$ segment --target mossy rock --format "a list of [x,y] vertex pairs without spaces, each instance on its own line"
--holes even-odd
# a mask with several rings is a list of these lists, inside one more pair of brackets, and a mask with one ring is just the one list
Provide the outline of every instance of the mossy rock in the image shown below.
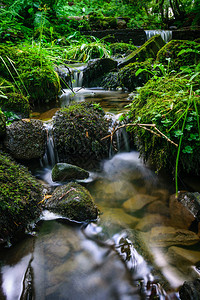
[[58,96],[60,89],[60,83],[59,78],[56,72],[50,68],[48,67],[46,67],[41,68],[35,68],[26,72],[21,74],[21,77],[30,95],[30,102],[35,103],[47,103],[53,100],[56,100]]
[[79,179],[85,179],[89,177],[89,173],[85,170],[81,168],[74,165],[69,164],[65,163],[58,163],[53,167],[52,172],[52,180],[62,182]]
[[[24,93],[28,93],[27,92],[24,87],[25,86],[28,91],[30,95],[30,100],[33,104],[43,102],[48,102],[52,100],[57,98],[60,90],[60,82],[59,78],[57,74],[54,70],[53,64],[46,58],[46,53],[39,53],[38,48],[26,48],[10,47],[2,45],[0,47],[0,56],[4,59],[0,61],[0,73],[3,77],[11,82],[15,87],[17,89],[16,83]],[[12,60],[14,63],[13,65]]]
[[126,56],[130,54],[134,51],[138,49],[139,48],[134,45],[127,43],[114,43],[110,45],[111,52],[113,56],[118,57]]
[[[152,71],[152,63],[153,59],[150,59],[144,62],[139,62],[131,63],[119,70],[118,77],[119,86],[120,86],[131,91],[135,90],[136,88],[144,85],[152,76],[150,72]],[[135,75],[136,73],[139,69],[144,69],[143,73],[142,71],[138,76]]]
[[[192,41],[182,40],[172,40],[163,47],[157,54],[157,60],[161,63],[165,65],[167,65],[169,60],[170,60],[169,67],[169,69],[173,70],[178,70],[181,68],[179,67],[194,65],[198,64],[200,61],[200,44],[196,42]],[[182,53],[184,54],[179,55],[180,51],[184,52]]]
[[30,106],[28,98],[19,93],[11,92],[13,93],[6,93],[7,98],[0,98],[0,105],[4,111],[11,111],[24,118],[25,118],[29,117],[30,113]]
[[5,135],[6,131],[6,118],[4,114],[0,108],[0,138]]
[[[137,122],[143,124],[155,124],[158,129],[166,136],[178,145],[182,135],[181,151],[179,161],[179,170],[186,173],[191,173],[198,174],[200,167],[200,142],[198,130],[198,120],[197,111],[200,111],[200,100],[199,93],[193,95],[191,102],[190,94],[191,84],[188,77],[180,78],[176,77],[172,77],[160,78],[156,80],[152,79],[143,87],[139,91],[139,95],[133,99],[129,115],[130,119],[133,123]],[[141,156],[158,170],[163,169],[174,172],[178,148],[173,144],[167,141],[166,138],[157,136],[148,131],[137,126],[130,127],[130,129],[134,134],[134,136]],[[199,77],[197,76],[193,81],[193,91],[198,91],[200,86],[199,83]],[[189,108],[185,122],[184,130],[182,133],[182,128],[184,120],[184,114],[189,104]]]
[[53,130],[54,144],[59,158],[59,162],[65,162],[77,165],[88,170],[104,158],[108,157],[109,149],[109,139],[101,139],[108,135],[109,125],[108,121],[104,118],[104,114],[101,108],[97,105],[90,103],[83,102],[78,104],[73,104],[58,111],[55,116],[53,122]]
[[25,167],[22,166],[13,161],[10,157],[0,151],[0,239],[2,244],[7,241],[15,241],[19,238],[22,233],[24,233],[29,223],[35,220],[39,216],[40,212],[40,208],[38,204],[42,199],[41,186]]
[[130,63],[139,62],[143,62],[149,58],[153,58],[156,59],[157,52],[166,44],[160,35],[155,35],[139,48],[138,49],[134,51],[128,56],[119,64],[119,68],[121,68]]
[[93,30],[96,29],[96,30],[103,29],[113,29],[117,28],[117,19],[114,17],[106,17],[102,14],[98,12],[90,12],[88,16],[88,21],[90,26]]
[[38,120],[28,119],[21,119],[23,120],[13,122],[10,126],[7,127],[6,137],[4,141],[4,144],[7,150],[15,159],[22,160],[27,160],[38,159],[42,158],[45,152],[46,138],[46,132],[44,127],[42,121]]
[[95,220],[97,218],[98,212],[96,205],[95,205],[92,197],[88,190],[79,184],[71,182],[65,185],[57,187],[54,192],[51,198],[47,199],[46,208],[52,211],[62,215],[62,216],[71,220],[82,222]]
[[94,61],[89,62],[87,67],[83,72],[83,86],[90,87],[94,86],[98,86],[101,81],[103,76],[107,73],[112,71],[116,69],[117,65],[117,63],[115,60],[108,58],[101,58],[103,59],[98,59]]

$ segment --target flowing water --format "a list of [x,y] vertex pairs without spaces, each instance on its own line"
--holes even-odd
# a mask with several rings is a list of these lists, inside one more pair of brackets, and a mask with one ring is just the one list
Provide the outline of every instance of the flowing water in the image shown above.
[[154,36],[155,35],[160,34],[163,40],[167,43],[172,39],[172,31],[168,30],[145,30],[146,35],[147,39],[148,40]]
[[[100,300],[179,299],[177,291],[179,287],[184,281],[198,276],[197,263],[200,259],[198,245],[192,245],[191,239],[186,240],[184,245],[175,239],[177,227],[176,220],[170,209],[169,200],[171,189],[169,184],[145,167],[135,151],[130,151],[126,134],[122,131],[118,137],[119,148],[123,145],[120,152],[113,156],[111,150],[110,157],[102,162],[101,172],[90,172],[89,179],[80,181],[91,193],[100,211],[98,220],[89,224],[83,224],[72,222],[50,212],[44,211],[37,225],[27,237],[15,246],[4,250],[0,253],[1,269],[0,284],[1,282],[0,299],[14,300],[21,299],[52,300],[56,299],[83,300]],[[102,104],[108,114],[113,120],[114,125],[117,121],[117,116],[128,102],[127,95],[119,91],[104,91],[100,89],[82,89],[74,95],[68,91],[61,97],[61,107],[73,101],[86,101],[91,100]],[[47,151],[41,163],[41,169],[36,171],[36,176],[43,180],[52,190],[55,184],[51,179],[51,169],[57,160],[51,133],[51,121],[45,124],[48,131]],[[164,238],[161,233],[168,228]]]

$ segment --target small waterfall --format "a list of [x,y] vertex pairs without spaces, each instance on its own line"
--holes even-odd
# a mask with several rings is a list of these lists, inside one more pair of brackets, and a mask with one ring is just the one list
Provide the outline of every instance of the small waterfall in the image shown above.
[[147,30],[145,31],[147,39],[148,40],[154,36],[158,34],[160,34],[162,38],[166,43],[170,41],[172,38],[172,31],[168,30]]
[[43,167],[52,168],[56,163],[58,160],[56,156],[53,139],[52,130],[52,122],[47,122],[49,123],[44,123],[45,128],[47,132],[47,136],[46,149],[45,153],[41,161],[42,168]]
[[106,114],[106,118],[109,119],[110,119],[111,123],[109,131],[110,131],[111,134],[114,131],[112,130],[116,130],[114,134],[113,139],[113,143],[111,143],[109,153],[109,157],[112,157],[117,151],[117,153],[122,152],[129,152],[130,150],[128,135],[125,128],[121,128],[117,130],[116,129],[120,126],[123,125],[123,122],[121,122],[120,123],[119,118],[122,114],[117,114],[117,115],[110,113],[108,114]]
[[83,79],[83,71],[80,69],[77,69],[73,70],[73,77],[72,84],[72,88],[81,87],[82,87]]

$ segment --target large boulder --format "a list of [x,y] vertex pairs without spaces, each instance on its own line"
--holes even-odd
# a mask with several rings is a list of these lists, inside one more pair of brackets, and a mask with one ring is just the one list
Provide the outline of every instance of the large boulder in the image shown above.
[[157,54],[157,60],[161,63],[165,65],[167,65],[169,60],[170,60],[169,67],[170,70],[178,70],[183,66],[187,67],[190,65],[197,65],[200,60],[200,44],[193,41],[177,40],[173,40],[168,43],[161,49],[159,51]]
[[7,128],[6,137],[4,141],[4,144],[7,150],[15,159],[22,160],[29,160],[42,158],[44,154],[45,150],[46,138],[46,131],[43,124],[40,120],[22,119],[22,120],[14,122],[9,126]]
[[64,182],[68,180],[83,179],[85,179],[89,177],[89,173],[85,170],[77,166],[65,163],[57,163],[52,170],[52,179],[53,181],[57,181]]
[[[200,151],[199,144],[198,121],[196,117],[196,112],[200,107],[200,101],[199,96],[194,94],[195,101],[191,101],[190,108],[187,113],[184,128],[182,133],[182,127],[184,123],[183,111],[187,110],[188,102],[190,98],[190,89],[187,85],[191,85],[190,79],[185,77],[180,78],[176,76],[169,77],[167,75],[165,78],[151,79],[142,87],[139,90],[138,96],[134,97],[129,112],[129,122],[144,124],[152,124],[152,130],[155,123],[156,128],[165,135],[159,136],[154,134],[138,126],[128,127],[132,131],[141,156],[144,158],[144,161],[149,163],[158,171],[162,169],[168,172],[173,172],[176,164],[177,150],[181,135],[182,137],[179,162],[179,171],[196,174],[198,174],[200,166]],[[199,77],[197,76],[193,78],[192,87],[194,92],[199,89]],[[167,140],[168,137],[171,141]]]
[[0,108],[0,136],[1,138],[4,134],[5,136],[6,128],[6,120],[5,116],[1,110]]
[[62,109],[57,112],[54,118],[53,129],[54,144],[59,158],[59,162],[65,162],[79,166],[88,170],[96,165],[96,163],[102,160],[103,158],[108,157],[110,144],[108,139],[102,139],[110,133],[108,133],[109,125],[108,121],[104,118],[104,114],[102,110],[98,105],[84,102],[77,104],[73,104]]
[[29,223],[36,219],[40,213],[40,208],[38,204],[42,199],[42,194],[40,185],[25,167],[21,166],[13,161],[10,157],[0,152],[0,244],[3,244],[8,241],[16,241],[21,234],[24,233]]
[[196,279],[193,281],[188,281],[184,282],[183,286],[181,287],[179,291],[180,299],[183,300],[199,300],[200,298],[200,279]]
[[68,219],[80,222],[87,221],[95,220],[97,218],[98,212],[96,205],[94,203],[93,199],[88,190],[77,183],[72,183],[72,182],[65,185],[57,187],[54,192],[51,198],[49,198],[46,204],[46,208],[49,210],[59,214]]
[[119,64],[119,68],[121,68],[131,63],[137,62],[141,62],[146,60],[149,58],[153,58],[155,59],[158,52],[165,44],[165,43],[161,36],[160,35],[156,35],[154,36],[141,46],[141,47],[134,51],[129,55]]
[[83,86],[90,87],[94,86],[98,86],[100,84],[103,75],[116,69],[117,65],[117,62],[112,59],[108,58],[101,58],[103,59],[98,59],[94,61],[90,61],[88,64],[87,68],[83,71]]

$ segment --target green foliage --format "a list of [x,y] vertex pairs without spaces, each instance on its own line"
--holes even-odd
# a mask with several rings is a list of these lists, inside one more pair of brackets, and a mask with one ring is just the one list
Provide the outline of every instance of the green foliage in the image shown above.
[[24,229],[27,224],[37,216],[39,215],[39,208],[37,204],[41,199],[41,186],[37,182],[31,175],[27,169],[17,164],[8,156],[0,152],[0,229],[0,236],[2,240],[12,237],[13,233]]
[[133,122],[137,122],[145,124],[155,124],[158,129],[170,139],[179,145],[178,158],[177,155],[177,148],[173,145],[169,143],[166,139],[158,137],[147,131],[138,127],[132,129],[139,141],[139,150],[145,161],[148,161],[154,165],[157,170],[168,167],[168,170],[175,171],[176,159],[179,164],[179,171],[198,173],[200,163],[199,159],[200,155],[199,114],[200,105],[199,82],[199,76],[195,77],[195,81],[193,87],[194,90],[191,90],[190,76],[179,78],[177,75],[173,77],[158,78],[157,80],[151,79],[144,87],[139,90],[139,95],[133,101],[130,112],[130,118]]

